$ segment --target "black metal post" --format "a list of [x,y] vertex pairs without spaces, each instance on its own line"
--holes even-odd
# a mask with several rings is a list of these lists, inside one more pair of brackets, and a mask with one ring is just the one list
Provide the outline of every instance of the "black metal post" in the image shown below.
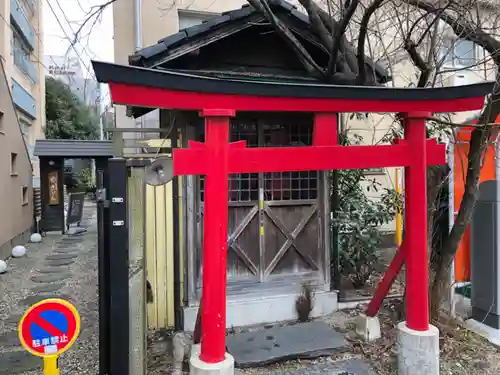
[[[174,247],[173,258],[174,266],[173,264],[174,282],[174,310],[175,330],[182,330],[184,325],[183,320],[183,314],[181,296],[181,281],[180,258],[180,232],[179,222],[181,219],[179,216],[179,199],[180,201],[179,192],[179,177],[174,177],[172,181],[172,188],[173,192],[172,197],[173,201],[172,209],[173,207],[173,243]],[[174,127],[171,136],[171,147],[173,149],[178,147],[178,131],[177,127]]]
[[108,175],[109,183],[107,191],[107,199],[109,203],[109,240],[108,249],[111,259],[109,266],[109,284],[110,294],[109,317],[110,321],[109,330],[109,375],[129,375],[129,300],[129,261],[127,199],[127,181],[128,171],[125,158],[113,158],[108,161]]
[[105,375],[109,374],[109,307],[110,300],[109,293],[109,254],[108,250],[109,238],[107,229],[109,226],[109,213],[107,209],[107,205],[105,189],[107,182],[107,159],[96,159],[97,178],[96,185],[97,212],[98,226],[98,279],[99,301],[99,375]]
[[331,262],[331,283],[330,290],[338,290],[341,298],[343,291],[341,287],[341,279],[339,259],[340,255],[339,242],[339,231],[337,225],[331,221],[331,218],[335,219],[338,215],[339,205],[339,191],[338,193],[339,184],[338,171],[331,171],[331,175],[329,184],[330,188],[330,204],[329,223],[331,232],[330,238],[331,242],[330,246]]

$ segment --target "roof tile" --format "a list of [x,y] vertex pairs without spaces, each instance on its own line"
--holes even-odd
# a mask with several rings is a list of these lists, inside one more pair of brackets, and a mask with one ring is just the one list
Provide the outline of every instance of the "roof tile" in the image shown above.
[[223,15],[227,15],[229,16],[231,20],[236,20],[241,18],[246,17],[253,13],[256,10],[252,7],[248,6],[243,6],[242,8],[226,12],[223,13]]
[[167,47],[181,41],[187,36],[186,29],[182,29],[184,30],[181,30],[177,33],[173,34],[159,40],[158,43],[162,43]]

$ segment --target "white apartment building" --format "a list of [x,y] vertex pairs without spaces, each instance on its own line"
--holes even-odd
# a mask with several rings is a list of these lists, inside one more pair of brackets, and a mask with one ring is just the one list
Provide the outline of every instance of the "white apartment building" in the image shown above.
[[39,185],[37,160],[33,155],[35,140],[43,137],[45,105],[45,97],[43,63],[43,43],[42,0],[1,0],[0,5],[0,171],[0,193],[3,198],[0,202],[0,212],[9,213],[9,219],[0,220],[0,258],[6,255],[6,251],[10,251],[11,245],[19,241],[28,233],[33,222],[32,187]]

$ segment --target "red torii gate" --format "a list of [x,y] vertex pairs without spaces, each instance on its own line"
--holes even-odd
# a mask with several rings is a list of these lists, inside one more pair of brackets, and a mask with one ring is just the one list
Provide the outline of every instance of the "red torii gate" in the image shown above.
[[[407,328],[417,331],[429,330],[428,295],[426,165],[445,164],[445,146],[437,143],[434,139],[426,139],[426,120],[432,112],[457,112],[481,109],[484,103],[484,96],[492,90],[492,82],[462,87],[424,89],[420,88],[399,89],[380,87],[359,87],[293,83],[287,84],[210,78],[171,71],[149,69],[98,62],[92,62],[98,80],[109,84],[113,103],[135,106],[199,111],[205,119],[205,143],[190,141],[188,149],[173,150],[174,175],[205,175],[205,190],[203,264],[201,360],[208,363],[218,363],[225,359],[226,295],[226,264],[228,221],[228,175],[239,173],[375,168],[405,166],[405,200],[406,220],[405,240],[407,272],[406,276],[407,290]],[[266,148],[246,148],[245,141],[229,143],[230,119],[239,111],[282,111],[314,113],[313,145],[308,147]],[[337,112],[395,112],[402,114],[405,138],[398,140],[391,145],[367,146],[338,146]]]

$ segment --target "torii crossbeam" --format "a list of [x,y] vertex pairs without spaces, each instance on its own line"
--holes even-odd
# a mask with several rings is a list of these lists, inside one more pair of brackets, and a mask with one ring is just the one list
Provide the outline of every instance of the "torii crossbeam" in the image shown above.
[[[419,88],[398,89],[382,87],[353,87],[318,84],[259,82],[248,80],[219,79],[176,72],[92,62],[99,81],[109,83],[112,100],[116,104],[198,111],[205,120],[205,143],[190,142],[188,149],[177,149],[173,151],[174,175],[205,175],[205,201],[203,254],[202,331],[200,360],[206,363],[224,362],[225,354],[226,301],[226,261],[228,230],[228,175],[236,173],[272,172],[390,167],[405,167],[405,209],[407,213],[405,236],[406,262],[407,307],[407,328],[421,333],[429,329],[428,300],[428,273],[426,169],[428,165],[445,164],[445,146],[426,138],[426,120],[432,112],[456,112],[482,109],[485,95],[491,91],[493,83],[486,83],[461,87],[423,89]],[[245,142],[229,143],[230,118],[236,115],[238,111],[282,111],[314,113],[313,145],[305,147],[275,148],[246,148]],[[338,146],[337,112],[392,112],[402,114],[405,137],[391,145],[367,146]]]

